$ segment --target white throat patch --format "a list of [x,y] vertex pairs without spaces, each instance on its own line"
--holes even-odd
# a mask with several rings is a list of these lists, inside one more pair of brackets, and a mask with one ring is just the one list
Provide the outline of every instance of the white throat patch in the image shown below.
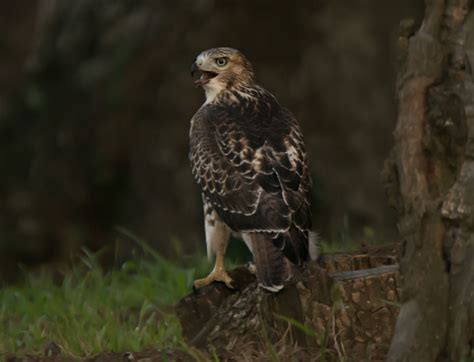
[[206,97],[206,100],[204,104],[207,104],[212,103],[217,96],[224,88],[224,86],[219,82],[214,79],[210,79],[209,83],[205,84],[203,88],[204,88]]

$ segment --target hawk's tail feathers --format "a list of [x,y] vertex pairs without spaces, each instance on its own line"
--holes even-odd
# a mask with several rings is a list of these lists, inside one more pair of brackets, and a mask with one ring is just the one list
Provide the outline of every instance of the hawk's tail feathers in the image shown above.
[[310,258],[310,259],[314,261],[319,260],[319,259],[321,255],[321,240],[319,236],[316,232],[310,231],[309,230],[308,239],[308,247]]
[[289,274],[290,270],[287,266],[283,253],[274,245],[270,234],[262,233],[254,233],[248,233],[251,243],[251,247],[254,258],[258,283],[263,288],[271,292],[277,292],[283,289],[283,283],[291,277]]

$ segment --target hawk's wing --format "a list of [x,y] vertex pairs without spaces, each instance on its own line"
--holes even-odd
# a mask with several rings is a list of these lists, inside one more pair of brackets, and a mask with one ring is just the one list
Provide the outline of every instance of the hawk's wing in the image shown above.
[[249,103],[240,107],[210,105],[201,109],[193,118],[191,132],[191,159],[193,174],[200,186],[205,197],[228,226],[238,232],[262,232],[271,233],[275,245],[282,249],[288,258],[298,264],[307,258],[308,231],[311,226],[310,204],[309,199],[311,184],[302,135],[297,122],[288,111],[280,107],[276,102],[273,104],[266,102]]

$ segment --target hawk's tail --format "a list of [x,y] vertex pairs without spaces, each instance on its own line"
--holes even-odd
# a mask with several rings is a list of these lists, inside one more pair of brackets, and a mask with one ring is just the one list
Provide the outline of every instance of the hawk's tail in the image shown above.
[[248,235],[251,242],[251,247],[256,268],[257,279],[260,286],[272,292],[279,292],[283,287],[283,283],[292,276],[292,263],[283,255],[282,251],[275,246],[270,235],[266,233],[249,233]]

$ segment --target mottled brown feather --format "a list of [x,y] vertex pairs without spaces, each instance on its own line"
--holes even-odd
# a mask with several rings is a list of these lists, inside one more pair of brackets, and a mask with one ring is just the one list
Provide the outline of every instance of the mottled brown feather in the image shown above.
[[274,244],[278,248],[296,265],[308,259],[308,232],[311,227],[310,200],[311,183],[302,135],[298,123],[288,110],[282,107],[273,95],[258,85],[248,82],[243,85],[238,83],[220,93],[213,102],[203,105],[193,117],[190,135],[190,157],[194,178],[201,187],[204,199],[213,206],[224,222],[235,232],[257,232],[270,233]]

